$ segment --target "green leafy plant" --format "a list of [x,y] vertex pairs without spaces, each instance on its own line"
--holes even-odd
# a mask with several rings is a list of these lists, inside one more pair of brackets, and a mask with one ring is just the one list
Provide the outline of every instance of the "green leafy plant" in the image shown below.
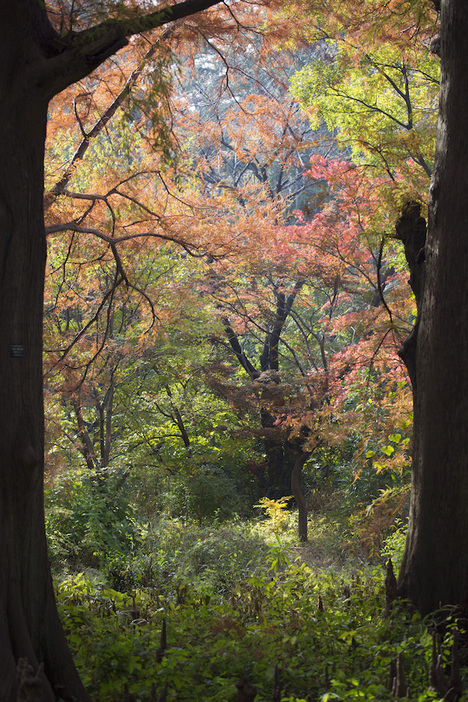
[[284,547],[278,534],[275,534],[277,545],[270,545],[268,549],[267,561],[270,569],[276,575],[282,570],[291,565],[289,554],[290,553],[289,549]]
[[[271,701],[275,682],[280,685],[282,702],[302,702],[340,700],[392,701],[389,676],[399,654],[403,657],[406,684],[411,690],[411,700],[439,699],[428,688],[428,672],[433,650],[433,624],[397,605],[388,620],[383,617],[385,602],[382,567],[309,567],[300,557],[293,562],[277,537],[277,545],[268,549],[250,525],[238,522],[211,528],[165,519],[147,542],[145,556],[134,562],[135,574],[140,569],[127,593],[108,586],[105,574],[70,575],[57,582],[59,606],[69,640],[92,702],[120,702],[126,689],[140,702],[148,702],[167,685],[167,702],[191,702],[196,698],[208,702],[235,702],[237,681],[245,676],[257,687],[259,702]],[[443,661],[449,665],[454,626],[463,624],[454,621],[438,643]],[[459,657],[464,667],[466,655],[462,649]],[[230,559],[234,564],[228,573]]]
[[90,567],[103,567],[108,558],[125,557],[134,551],[140,541],[140,531],[134,509],[131,505],[126,494],[119,486],[118,476],[109,475],[104,479],[88,474],[84,471],[79,470],[68,472],[55,481],[53,486],[46,491],[46,526],[49,544],[49,550],[53,564],[57,567],[65,565],[75,568]]

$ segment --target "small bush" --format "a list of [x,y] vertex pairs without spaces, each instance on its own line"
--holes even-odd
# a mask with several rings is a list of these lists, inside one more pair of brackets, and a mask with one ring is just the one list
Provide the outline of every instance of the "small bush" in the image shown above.
[[65,475],[55,480],[53,487],[46,490],[46,526],[51,560],[54,567],[59,568],[66,566],[73,568],[91,567],[95,568],[104,567],[107,560],[114,554],[127,557],[137,546],[140,540],[140,531],[133,509],[122,490],[118,489],[118,479],[110,474],[104,480],[82,471],[68,471]]
[[263,509],[268,519],[268,527],[276,534],[283,532],[286,530],[290,523],[291,514],[289,508],[289,504],[292,498],[291,496],[284,496],[278,499],[271,499],[263,496],[254,507]]

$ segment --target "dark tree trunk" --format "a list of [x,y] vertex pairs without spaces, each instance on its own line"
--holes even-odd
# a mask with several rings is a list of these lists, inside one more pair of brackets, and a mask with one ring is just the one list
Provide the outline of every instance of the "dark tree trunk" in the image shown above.
[[275,308],[265,334],[262,351],[259,358],[260,372],[253,364],[244,351],[227,317],[223,318],[224,329],[231,348],[239,363],[249,376],[252,382],[257,382],[257,388],[261,388],[260,397],[260,421],[265,433],[263,441],[267,465],[265,491],[269,498],[276,499],[289,495],[291,486],[291,475],[295,459],[295,447],[292,447],[285,434],[276,424],[278,417],[273,408],[281,408],[284,404],[284,393],[281,389],[279,369],[279,347],[284,326],[290,314],[297,296],[303,287],[304,282],[301,278],[295,284],[292,292],[288,295],[274,287]]
[[276,441],[271,439],[265,439],[263,442],[265,448],[266,464],[267,462],[265,493],[272,499],[277,499],[290,494],[290,468],[286,464],[283,444],[281,440]]
[[[42,330],[44,269],[46,256],[46,247],[42,209],[44,144],[47,113],[47,100],[39,86],[30,80],[31,47],[27,44],[28,36],[15,3],[0,3],[2,39],[0,47],[0,405],[0,699],[10,702],[25,692],[28,682],[43,662],[44,670],[36,682],[39,696],[30,698],[48,702],[57,698],[85,700],[86,696],[74,667],[57,614],[47,555],[43,507],[43,467]],[[22,684],[16,669],[20,659],[27,659],[32,671],[22,664]]]
[[275,426],[276,417],[272,416],[266,409],[262,409],[260,415],[262,428],[267,431],[263,442],[267,464],[265,489],[268,496],[273,499],[277,499],[290,494],[291,476],[291,466],[288,461],[286,442],[283,431]]
[[468,131],[466,127],[468,115],[468,5],[465,0],[441,0],[441,57],[442,71],[440,109],[436,154],[436,164],[431,190],[425,261],[424,286],[416,335],[407,351],[413,380],[414,408],[413,484],[408,538],[399,578],[399,594],[409,598],[421,612],[426,613],[446,604],[468,607],[468,439]]
[[311,454],[307,452],[301,452],[296,454],[293,467],[291,473],[291,487],[298,509],[298,539],[303,542],[308,542],[308,511],[307,502],[302,488],[301,479],[302,470],[305,463]]

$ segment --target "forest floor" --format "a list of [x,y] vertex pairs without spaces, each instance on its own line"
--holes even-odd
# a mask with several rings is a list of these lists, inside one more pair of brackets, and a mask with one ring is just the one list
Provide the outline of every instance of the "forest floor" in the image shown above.
[[[428,689],[433,640],[431,625],[405,609],[397,607],[390,618],[385,618],[384,559],[365,560],[359,539],[354,544],[347,541],[342,524],[327,515],[311,518],[308,544],[297,544],[294,514],[280,531],[273,531],[267,519],[204,525],[167,518],[154,528],[142,550],[132,558],[116,555],[100,568],[65,574],[57,578],[58,597],[63,621],[80,672],[93,702],[239,702],[237,683],[246,679],[257,689],[250,702],[329,702],[336,700],[391,702],[396,699],[389,683],[398,660],[404,660],[406,701],[417,702],[441,700],[443,696]],[[445,660],[449,661],[454,629],[450,626],[437,644]],[[468,678],[468,652],[460,651],[462,674]],[[392,549],[403,544],[402,534],[393,535]]]

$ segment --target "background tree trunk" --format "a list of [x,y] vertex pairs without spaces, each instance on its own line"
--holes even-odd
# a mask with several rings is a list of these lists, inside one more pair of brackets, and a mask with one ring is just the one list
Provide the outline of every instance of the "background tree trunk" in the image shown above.
[[307,502],[301,484],[301,476],[303,467],[311,454],[307,452],[298,452],[295,457],[293,468],[291,472],[291,487],[298,509],[298,539],[303,542],[308,542],[308,511]]
[[260,415],[262,428],[267,430],[268,434],[263,440],[267,465],[265,492],[272,499],[277,499],[290,494],[291,484],[291,473],[292,465],[289,464],[287,452],[287,441],[284,436],[282,431],[275,427],[275,422],[276,418],[267,409],[261,409]]
[[427,240],[425,254],[425,281],[415,346],[413,480],[409,532],[399,579],[399,594],[410,599],[423,614],[446,604],[468,607],[468,442],[467,437],[468,417],[468,133],[466,126],[468,114],[468,6],[465,0],[442,0],[441,21],[441,57],[442,67],[440,109],[436,153],[436,165],[431,189]]
[[[0,47],[0,420],[0,699],[9,702],[24,694],[29,683],[36,687],[38,700],[49,702],[59,696],[66,700],[87,700],[73,663],[57,613],[48,561],[44,522],[43,497],[43,447],[42,350],[43,289],[46,252],[42,205],[43,193],[43,165],[47,102],[40,87],[31,80],[32,50],[16,4],[1,2],[0,6],[2,38]],[[30,31],[37,32],[37,25],[31,22]],[[23,661],[17,671],[19,659],[27,659],[29,666]],[[44,673],[39,667],[43,663]]]

